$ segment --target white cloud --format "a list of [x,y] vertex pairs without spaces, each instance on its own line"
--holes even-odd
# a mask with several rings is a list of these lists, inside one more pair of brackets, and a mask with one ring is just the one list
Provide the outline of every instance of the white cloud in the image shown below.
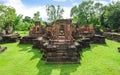
[[75,2],[73,2],[72,5],[73,6],[79,5],[81,3]]
[[75,2],[75,0],[70,0],[71,2]]
[[104,5],[108,5],[110,3],[108,1],[102,0],[96,0],[95,3],[98,2],[103,4]]
[[52,0],[58,2],[64,2],[68,0],[66,0]]
[[115,2],[120,1],[120,0],[111,0],[111,2]]
[[66,19],[70,18],[70,11],[72,7],[63,7],[64,11],[63,17]]
[[[47,16],[46,10],[45,6],[40,6],[32,7],[28,7],[23,4],[21,0],[3,0],[5,4],[5,5],[14,7],[16,10],[17,15],[18,14],[22,14],[24,16],[28,16],[33,17],[34,13],[38,11],[40,12],[40,18],[41,16],[43,20],[47,20],[48,17]],[[70,11],[71,7],[63,7],[64,11],[63,17],[66,18],[70,18],[70,17],[69,14],[70,16]]]
[[16,13],[18,14],[22,14],[24,16],[28,16],[33,17],[34,13],[38,11],[40,12],[40,16],[44,19],[48,18],[47,17],[46,10],[45,11],[45,6],[38,6],[29,8],[24,5],[21,1],[22,0],[3,0],[5,4],[5,5],[13,7],[16,9]]

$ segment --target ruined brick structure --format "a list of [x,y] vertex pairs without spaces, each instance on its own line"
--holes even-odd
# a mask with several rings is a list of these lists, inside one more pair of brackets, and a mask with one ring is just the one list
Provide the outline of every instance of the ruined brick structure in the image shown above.
[[[74,34],[75,36],[74,35],[75,39],[78,39],[83,40],[83,41],[79,41],[83,44],[84,44],[86,45],[84,46],[89,47],[90,42],[91,43],[98,44],[105,44],[105,37],[101,35],[100,31],[96,30],[95,29],[95,28],[89,25],[84,25],[78,26],[78,23],[76,23],[76,33]],[[89,43],[87,43],[85,44],[84,40],[85,41]]]
[[73,22],[69,19],[70,20],[66,19],[61,19],[63,20],[58,20],[54,22],[53,21],[52,30],[52,38],[47,41],[49,42],[45,45],[44,49],[45,48],[43,51],[44,53],[43,57],[46,61],[46,63],[79,63],[80,56],[79,55],[79,49],[77,49],[77,48],[73,41],[74,40],[72,36],[71,27],[71,22]]
[[38,20],[37,22],[36,20],[35,25],[36,26],[31,27],[29,32],[29,36],[38,37],[42,36],[45,32],[45,29]]
[[111,32],[104,32],[103,35],[108,39],[113,40],[119,42],[120,42],[120,34],[119,33]]
[[36,21],[34,26],[30,28],[29,35],[28,36],[24,36],[21,40],[20,38],[20,44],[33,44],[34,39],[38,38],[39,37],[43,36],[44,33],[45,35],[45,28],[41,25],[40,21]]
[[1,32],[0,33],[0,37],[1,35],[0,39],[0,43],[9,43],[18,41],[20,38],[19,34],[15,33],[14,32],[13,27],[11,25],[7,25],[5,29],[5,33]]
[[40,49],[41,53],[42,51],[43,53],[42,59],[45,60],[45,63],[79,63],[80,61],[80,53],[81,49],[86,48],[90,48],[90,44],[93,43],[105,44],[105,37],[99,36],[101,35],[96,35],[93,27],[88,25],[84,25],[80,26],[79,25],[78,23],[74,24],[77,26],[75,28],[72,24],[72,20],[70,19],[61,19],[59,20],[54,21],[51,23],[44,23],[47,25],[44,27],[39,23],[41,22],[35,22],[35,26],[30,28],[29,36],[25,36],[20,42],[25,43],[31,43],[33,44],[33,48],[37,48]]

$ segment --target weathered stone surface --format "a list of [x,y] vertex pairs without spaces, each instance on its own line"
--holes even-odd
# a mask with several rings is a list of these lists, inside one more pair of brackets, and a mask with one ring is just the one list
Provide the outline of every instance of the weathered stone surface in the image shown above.
[[[20,40],[20,44],[33,44],[34,41],[38,42],[35,40],[33,40],[39,37],[43,37],[45,33],[45,29],[38,20],[37,22],[36,20],[35,25],[36,26],[31,27],[29,33],[29,35],[27,36],[22,37]],[[39,40],[38,39],[38,41],[39,41]],[[35,48],[35,45],[34,46]]]
[[9,43],[18,41],[20,39],[20,35],[17,33],[13,33],[13,27],[9,25],[8,25],[5,30],[5,32],[3,32],[3,31],[0,27],[0,43]]
[[79,44],[75,44],[73,40],[71,29],[71,20],[65,20],[61,19],[63,20],[58,20],[54,22],[53,21],[52,30],[50,32],[52,33],[52,37],[50,38],[49,38],[48,42],[45,42],[48,44],[44,44],[43,47],[44,48],[43,53],[44,54],[42,59],[44,59],[48,65],[48,63],[79,63],[80,61],[79,49],[77,48],[79,48]]
[[13,27],[9,25],[7,26],[5,32],[6,30],[6,34],[12,34],[13,32]]
[[1,47],[0,45],[0,52],[2,52],[6,50],[8,48],[6,47]]
[[22,44],[33,44],[33,39],[34,41],[35,37],[27,36],[25,36],[21,38],[19,43]]
[[33,39],[33,48],[42,49],[43,47],[44,39],[41,37],[37,37],[39,38]]
[[105,40],[105,36],[99,35],[95,35],[91,37],[90,38],[91,43],[90,41],[90,43],[95,44],[106,44]]
[[82,51],[83,48],[90,48],[90,44],[93,43],[101,44],[105,44],[105,37],[104,37],[100,35],[94,35],[97,34],[101,34],[99,30],[96,29],[96,32],[93,27],[88,25],[84,25],[79,27],[78,25],[78,23],[76,27],[73,27],[72,24],[72,20],[70,19],[62,19],[52,22],[49,26],[46,22],[46,26],[45,28],[41,26],[39,22],[36,22],[34,27],[31,27],[30,29],[29,36],[27,36],[23,37],[20,41],[20,43],[29,44],[33,44],[33,48],[37,48],[40,49],[41,53],[42,51],[43,53],[42,59],[48,64],[49,63],[80,63],[80,56],[79,52]]
[[113,40],[119,42],[120,42],[120,33],[114,33],[108,32],[104,32],[103,35],[108,39]]
[[20,35],[16,33],[12,34],[7,34],[2,36],[2,39],[0,43],[10,43],[18,41],[20,39]]

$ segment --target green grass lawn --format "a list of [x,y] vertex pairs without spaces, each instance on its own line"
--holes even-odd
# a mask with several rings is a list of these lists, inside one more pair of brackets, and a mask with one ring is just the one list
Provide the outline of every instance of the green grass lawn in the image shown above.
[[80,62],[82,63],[78,64],[44,64],[44,61],[40,60],[42,53],[40,53],[38,49],[32,49],[32,45],[19,45],[18,42],[14,43],[0,44],[2,46],[6,46],[7,48],[7,50],[1,53],[0,54],[0,75],[120,75],[120,53],[118,53],[117,47],[120,47],[120,43],[114,42],[115,41],[106,40],[107,45],[98,45],[92,44],[90,49],[84,49],[82,53],[79,54],[81,54],[81,58]]
[[15,31],[15,33],[19,33],[22,37],[23,36],[29,35],[29,31]]

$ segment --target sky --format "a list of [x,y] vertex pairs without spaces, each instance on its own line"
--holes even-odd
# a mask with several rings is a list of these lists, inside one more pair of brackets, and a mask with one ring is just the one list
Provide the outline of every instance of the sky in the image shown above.
[[[51,4],[56,6],[59,5],[64,9],[64,14],[63,15],[64,19],[66,19],[70,18],[70,11],[72,7],[79,4],[83,1],[86,1],[84,0],[0,0],[0,4],[6,5],[9,6],[14,7],[16,10],[17,15],[22,14],[24,16],[28,16],[33,17],[33,14],[38,11],[40,12],[40,16],[43,20],[47,20],[48,16],[47,18],[46,7],[47,3],[49,5],[51,5]],[[106,5],[111,2],[113,1],[117,1],[115,0],[94,0],[95,2],[99,2],[105,5]]]

